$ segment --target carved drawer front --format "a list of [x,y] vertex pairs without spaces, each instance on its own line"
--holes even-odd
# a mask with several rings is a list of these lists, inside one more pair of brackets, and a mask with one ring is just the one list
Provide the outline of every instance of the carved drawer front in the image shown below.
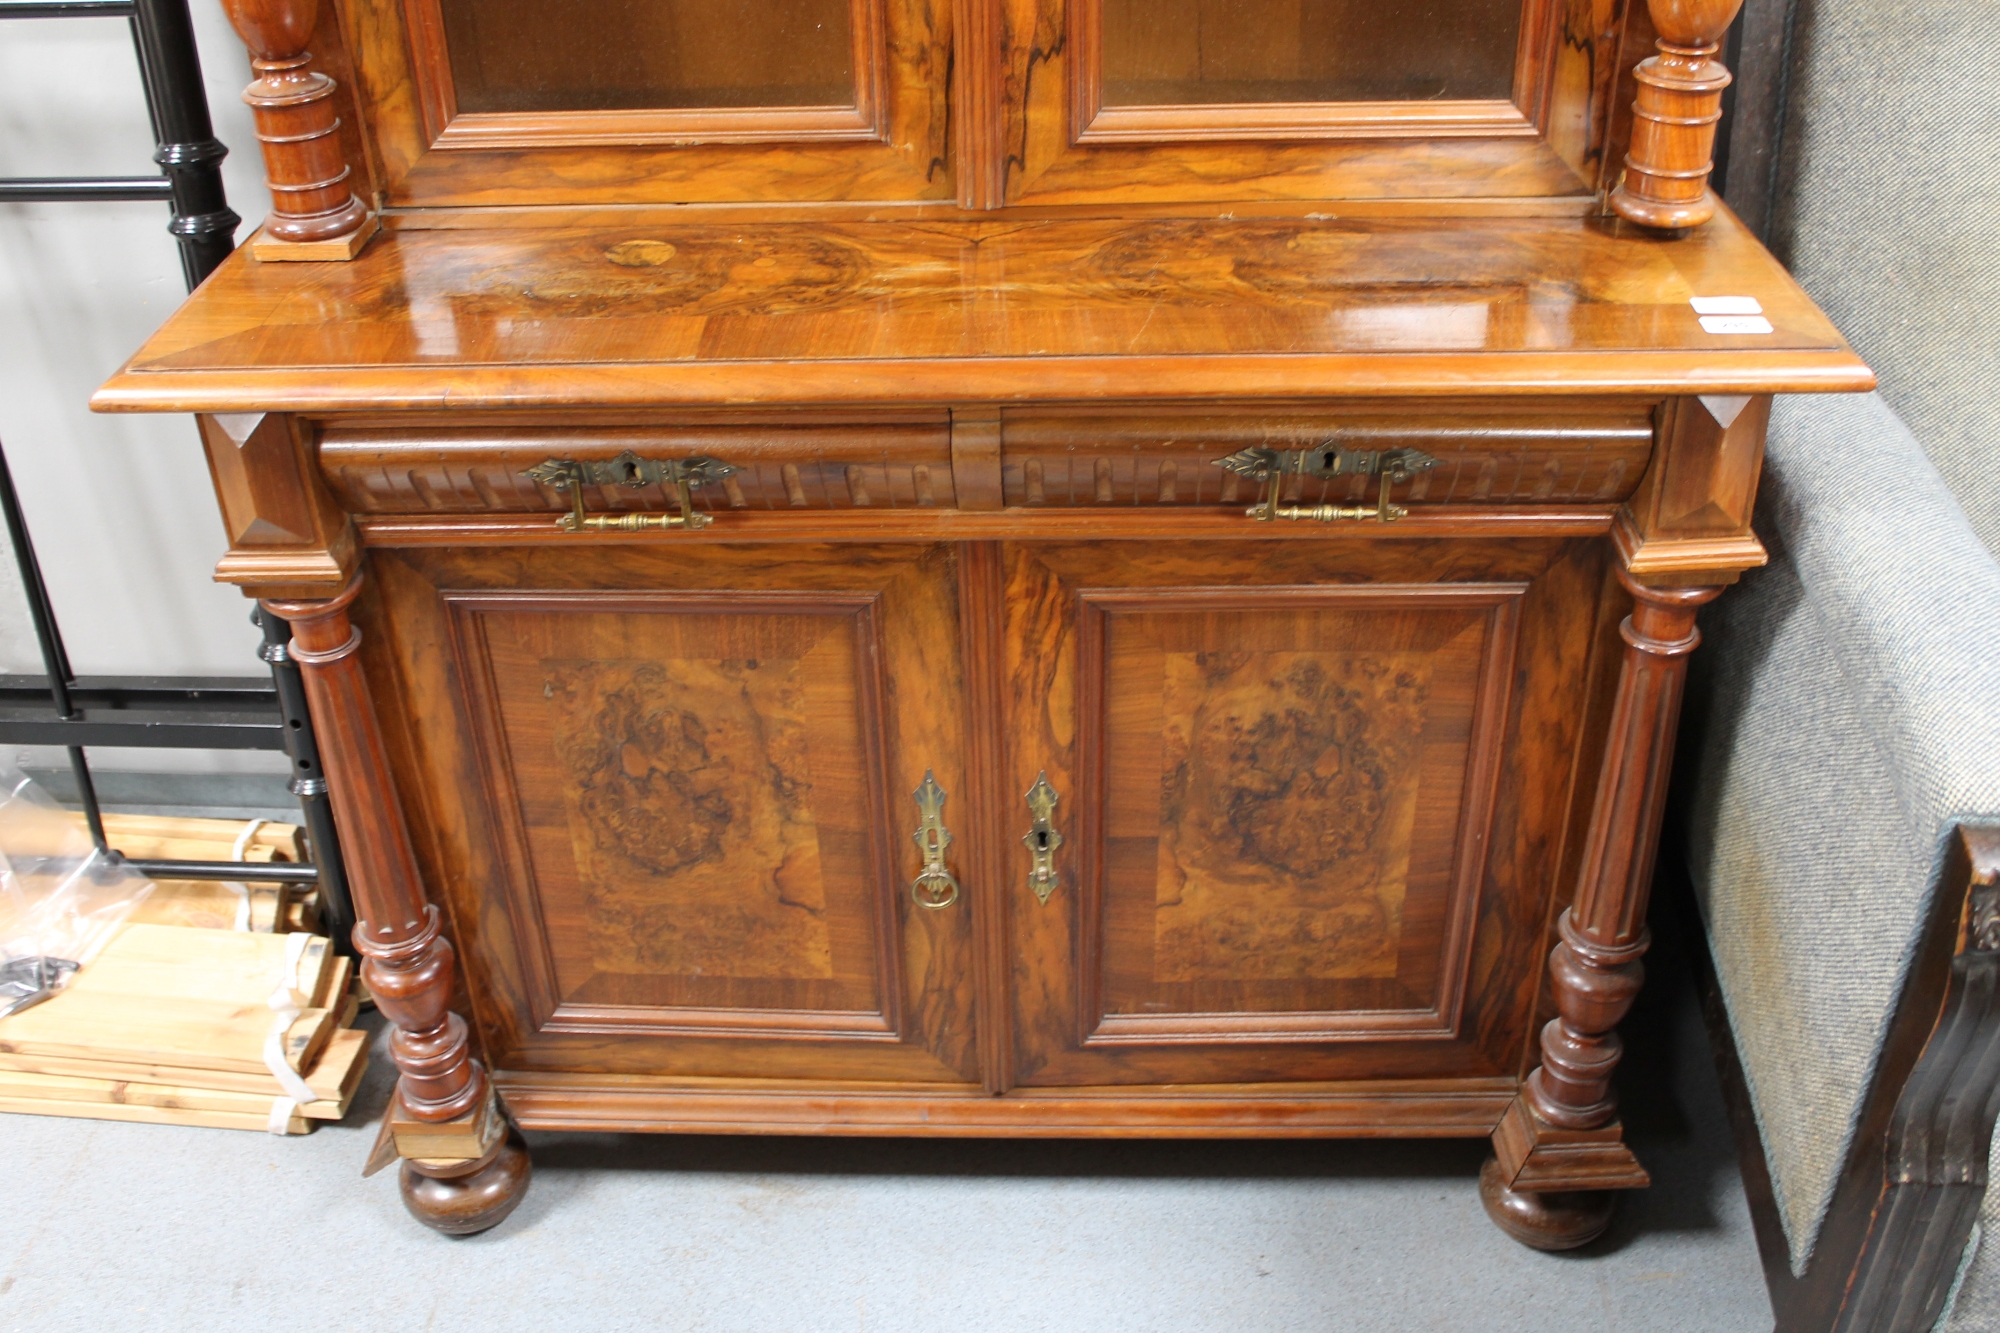
[[[1399,505],[1610,504],[1632,493],[1650,457],[1653,438],[1652,412],[1644,407],[1482,406],[1457,411],[1404,407],[1292,414],[1244,407],[1149,415],[1009,413],[1002,420],[1002,482],[1006,505],[1026,507],[1251,505],[1264,497],[1263,487],[1238,460],[1234,470],[1217,462],[1243,450],[1386,452],[1411,449],[1432,460],[1392,485],[1390,498]],[[1378,499],[1378,476],[1343,468],[1341,475],[1310,475],[1336,466],[1308,455],[1306,471],[1287,471],[1278,498],[1283,504],[1366,504]]]
[[965,808],[950,550],[909,548],[682,548],[676,550],[394,554],[375,561],[408,675],[436,706],[423,710],[425,760],[439,766],[411,788],[440,794],[443,846],[472,870],[433,878],[459,892],[459,919],[486,923],[466,935],[467,964],[485,978],[487,1042],[501,1068],[958,1081],[976,1077],[969,1006],[971,918],[965,906],[925,911],[909,888],[920,869],[915,792],[931,774],[953,819]]
[[[335,425],[322,432],[319,465],[338,502],[355,514],[564,513],[572,503],[567,493],[524,475],[551,458],[601,464],[628,452],[649,461],[710,457],[734,470],[690,494],[695,510],[713,513],[800,510],[950,508],[955,506],[948,427],[940,420],[932,423],[732,425],[575,430],[524,427],[383,429]],[[585,507],[593,512],[662,513],[677,507],[673,488],[654,482],[637,486],[590,482]]]
[[[1046,780],[1059,795],[1056,890],[1009,886],[1013,937],[1039,983],[1016,993],[1017,1078],[1042,1086],[1448,1076],[1508,1071],[1529,1031],[1533,994],[1520,983],[1534,962],[1577,729],[1588,633],[1573,612],[1601,566],[1572,548],[1502,551],[1424,542],[1357,560],[1335,546],[1209,542],[1166,559],[1098,545],[1011,545],[1006,558],[1011,795]],[[1031,880],[1029,856],[1015,853],[1018,880]]]

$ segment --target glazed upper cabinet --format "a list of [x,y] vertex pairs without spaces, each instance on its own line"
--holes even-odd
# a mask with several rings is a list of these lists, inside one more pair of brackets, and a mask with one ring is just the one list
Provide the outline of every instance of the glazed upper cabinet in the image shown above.
[[663,202],[1044,204],[1403,198],[1586,199],[1600,187],[1618,50],[1651,34],[1628,34],[1625,0],[981,0],[361,0],[322,20],[321,60],[351,83],[379,207]]

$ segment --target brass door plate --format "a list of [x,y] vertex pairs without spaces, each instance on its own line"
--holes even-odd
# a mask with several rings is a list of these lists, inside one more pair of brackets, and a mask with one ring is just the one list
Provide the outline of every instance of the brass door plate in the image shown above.
[[1063,836],[1053,828],[1052,817],[1054,809],[1060,798],[1048,781],[1046,773],[1041,772],[1034,786],[1024,795],[1032,817],[1031,830],[1021,838],[1033,858],[1028,883],[1043,906],[1060,883],[1060,875],[1054,864],[1055,851],[1063,844]]
[[959,898],[959,884],[946,866],[945,853],[953,839],[942,820],[942,811],[947,795],[935,780],[933,772],[927,770],[922,785],[912,794],[920,810],[920,825],[912,835],[923,855],[923,867],[912,885],[912,897],[919,906],[934,910],[950,907]]

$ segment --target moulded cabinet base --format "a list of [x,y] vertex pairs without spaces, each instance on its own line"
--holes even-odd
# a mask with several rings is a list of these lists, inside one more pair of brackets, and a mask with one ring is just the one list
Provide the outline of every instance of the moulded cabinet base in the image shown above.
[[1622,1140],[1622,1123],[1615,1119],[1602,1126],[1586,1130],[1569,1130],[1550,1124],[1535,1113],[1523,1098],[1514,1099],[1492,1134],[1501,1184],[1513,1190],[1539,1191],[1614,1190],[1644,1188],[1651,1184],[1650,1176]]

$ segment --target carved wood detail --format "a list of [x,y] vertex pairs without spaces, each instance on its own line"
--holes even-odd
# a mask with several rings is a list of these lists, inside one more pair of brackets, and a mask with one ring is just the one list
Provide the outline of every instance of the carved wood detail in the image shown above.
[[1718,203],[1707,185],[1724,90],[1732,78],[1714,57],[1743,0],[1646,0],[1657,35],[1657,53],[1640,63],[1634,75],[1638,85],[1625,175],[1609,200],[1616,213],[1633,222],[1665,231],[1687,231],[1712,218]]
[[[932,423],[724,424],[562,431],[517,427],[434,429],[421,435],[336,425],[323,430],[318,457],[327,485],[346,510],[362,514],[563,513],[568,495],[533,484],[521,472],[551,456],[596,461],[630,449],[647,458],[711,455],[740,469],[721,484],[694,491],[695,508],[717,514],[802,510],[998,510],[1004,507],[1230,507],[1250,504],[1255,487],[1214,461],[1246,445],[1305,449],[1331,441],[1360,449],[1418,448],[1442,460],[1393,491],[1402,504],[1613,505],[1634,495],[1654,453],[1654,429],[1644,413],[1625,408],[1543,405],[1467,411],[1318,413],[1259,409],[1252,415],[1200,411],[1177,415],[1004,413],[996,408],[954,408],[947,434]],[[1351,503],[1373,498],[1369,476],[1292,479],[1286,502]],[[670,512],[676,501],[667,489],[593,486],[586,505],[593,511]]]
[[1700,576],[1718,583],[1732,582],[1743,570],[1762,566],[1769,557],[1750,528],[1772,399],[1767,395],[1710,395],[1670,398],[1659,408],[1659,446],[1643,479],[1621,508],[1613,533],[1625,568],[1641,583],[1674,586]]
[[[427,901],[375,707],[357,654],[362,636],[348,614],[363,585],[358,578],[325,602],[264,601],[264,608],[292,624],[291,657],[298,665],[317,726],[321,759],[342,840],[357,919],[352,939],[363,956],[362,980],[393,1028],[389,1044],[399,1072],[395,1102],[399,1113],[424,1126],[479,1126],[498,1117],[494,1090],[482,1065],[472,1054],[467,1024],[449,1008],[455,986],[453,946],[443,933],[439,909]],[[528,1181],[525,1158],[510,1162],[502,1195],[476,1214],[490,1225],[502,1217]],[[481,1153],[472,1161],[436,1164],[431,1173],[446,1180],[476,1174],[492,1164]],[[445,1157],[449,1154],[408,1147],[405,1156]],[[439,1220],[412,1202],[412,1211],[429,1224]],[[414,1188],[405,1170],[405,1198]],[[463,1226],[466,1216],[444,1218]]]
[[1542,1192],[1642,1187],[1649,1178],[1622,1143],[1610,1081],[1623,1049],[1615,1029],[1639,991],[1649,936],[1644,924],[1688,653],[1699,643],[1695,611],[1720,593],[1717,587],[1654,589],[1638,583],[1622,568],[1618,578],[1635,599],[1633,612],[1620,627],[1626,645],[1573,904],[1557,923],[1561,939],[1549,956],[1549,971],[1558,1013],[1541,1032],[1541,1063],[1525,1080],[1520,1098],[1494,1134],[1501,1169],[1495,1189]]
[[217,566],[217,580],[243,586],[254,595],[313,597],[335,592],[349,581],[358,565],[352,522],[327,493],[291,418],[276,413],[203,415],[197,421],[231,549]]
[[[811,428],[777,422],[767,426],[693,426],[565,432],[514,427],[429,431],[414,439],[407,432],[335,427],[323,431],[317,457],[328,488],[349,512],[367,514],[563,513],[571,507],[569,495],[538,484],[522,474],[547,458],[610,459],[629,449],[650,460],[711,456],[738,468],[720,484],[698,487],[691,493],[696,510],[717,514],[777,510],[944,510],[962,502],[956,487],[953,451],[946,431],[928,423],[834,424]],[[594,512],[673,512],[678,503],[671,487],[588,486],[585,506]]]
[[312,68],[308,48],[316,23],[319,0],[223,0],[223,11],[250,52],[256,77],[243,96],[253,110],[274,209],[263,230],[281,242],[329,242],[356,232],[369,220],[368,207],[351,192],[334,103],[335,83],[331,77]]

